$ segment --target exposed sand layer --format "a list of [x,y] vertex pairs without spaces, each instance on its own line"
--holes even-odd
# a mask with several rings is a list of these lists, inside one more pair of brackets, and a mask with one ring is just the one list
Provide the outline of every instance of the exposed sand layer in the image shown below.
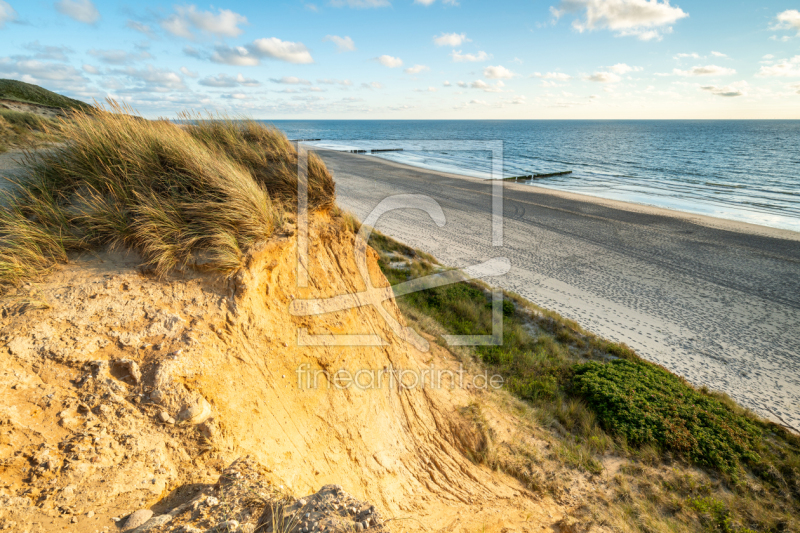
[[698,385],[726,392],[742,404],[779,423],[800,429],[800,233],[561,192],[510,182],[504,184],[504,246],[492,247],[491,218],[491,184],[482,180],[415,168],[371,157],[321,151],[323,159],[336,178],[338,203],[364,219],[382,199],[392,195],[408,193],[428,195],[441,205],[448,222],[440,229],[420,210],[398,210],[385,214],[376,225],[380,231],[434,255],[445,264],[464,267],[495,257],[507,257],[513,265],[509,274],[488,280],[574,320],[599,335],[628,344],[646,359],[661,364]]

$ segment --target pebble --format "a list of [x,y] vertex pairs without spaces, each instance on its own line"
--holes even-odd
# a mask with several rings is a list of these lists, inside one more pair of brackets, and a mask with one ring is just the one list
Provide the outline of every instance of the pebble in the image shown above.
[[219,500],[213,496],[209,496],[204,502],[207,506],[215,506],[219,504]]
[[127,371],[129,376],[135,384],[139,384],[142,376],[141,372],[137,363],[129,359],[121,359],[116,361],[116,364],[122,367]]
[[124,526],[123,530],[131,530],[136,528],[142,525],[148,521],[154,515],[153,511],[146,509],[142,509],[136,511],[129,516]]
[[162,411],[157,414],[157,416],[158,420],[163,423],[169,424],[173,424],[175,423],[175,419],[170,416],[167,412],[163,411]]
[[159,390],[155,390],[150,393],[149,397],[152,402],[158,403],[164,399],[164,393]]
[[95,514],[94,511],[90,510],[86,515],[88,518],[92,518]]

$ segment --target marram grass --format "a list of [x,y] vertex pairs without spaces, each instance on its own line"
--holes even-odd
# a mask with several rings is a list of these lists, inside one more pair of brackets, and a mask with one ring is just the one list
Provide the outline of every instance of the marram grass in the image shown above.
[[[67,260],[70,252],[110,246],[134,250],[142,256],[144,266],[160,276],[195,264],[201,256],[205,267],[229,273],[237,269],[246,252],[257,241],[267,239],[283,224],[285,212],[296,209],[297,155],[294,147],[279,130],[247,120],[183,115],[192,120],[181,126],[164,120],[148,121],[133,115],[129,109],[110,101],[107,108],[89,114],[77,112],[59,125],[66,143],[45,153],[26,155],[24,176],[10,180],[13,186],[0,197],[0,285],[14,285]],[[310,210],[330,210],[335,204],[334,181],[322,162],[310,153],[308,182]]]

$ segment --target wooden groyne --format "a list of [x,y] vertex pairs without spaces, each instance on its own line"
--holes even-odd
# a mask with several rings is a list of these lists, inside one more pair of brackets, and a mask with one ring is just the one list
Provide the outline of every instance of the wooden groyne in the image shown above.
[[391,149],[373,149],[369,151],[372,153],[384,152],[403,151],[403,149],[401,148],[393,148]]
[[512,180],[516,181],[523,180],[531,180],[552,177],[567,175],[572,174],[572,171],[563,171],[561,172],[547,173],[526,175],[503,178],[503,180]]
[[289,142],[306,142],[317,141],[321,141],[321,139],[290,139]]

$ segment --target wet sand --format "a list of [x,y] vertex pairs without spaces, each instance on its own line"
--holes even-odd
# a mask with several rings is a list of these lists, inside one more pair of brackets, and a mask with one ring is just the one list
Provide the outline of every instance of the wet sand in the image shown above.
[[491,217],[491,184],[482,180],[415,168],[372,157],[323,151],[319,152],[336,178],[338,203],[363,219],[382,199],[395,194],[425,194],[440,203],[448,222],[440,229],[420,210],[397,210],[384,215],[376,225],[380,231],[436,256],[442,263],[462,268],[495,257],[508,257],[512,267],[507,275],[487,280],[579,322],[584,328],[610,339],[628,344],[646,359],[661,364],[695,384],[727,392],[740,403],[777,422],[800,430],[800,233],[552,190],[520,183],[504,182],[503,247],[492,246]]

